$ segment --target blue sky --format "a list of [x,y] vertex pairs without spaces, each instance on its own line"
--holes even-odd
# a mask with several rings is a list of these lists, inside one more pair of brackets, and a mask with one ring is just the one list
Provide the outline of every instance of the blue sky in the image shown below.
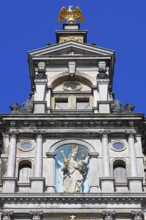
[[2,113],[9,112],[9,105],[17,102],[21,104],[28,98],[31,88],[30,89],[29,71],[27,61],[27,52],[39,48],[43,47],[49,42],[55,43],[55,30],[62,29],[62,24],[58,24],[57,21],[58,15],[61,7],[71,5],[80,7],[83,13],[85,19],[85,23],[81,24],[81,29],[88,29],[88,43],[95,42],[98,46],[116,51],[116,61],[114,83],[113,90],[116,96],[123,104],[130,103],[136,106],[135,112],[146,113],[146,53],[146,0],[73,0],[10,0],[1,0],[0,5],[0,26],[1,30],[0,39],[0,71],[1,75],[0,86],[0,112]]

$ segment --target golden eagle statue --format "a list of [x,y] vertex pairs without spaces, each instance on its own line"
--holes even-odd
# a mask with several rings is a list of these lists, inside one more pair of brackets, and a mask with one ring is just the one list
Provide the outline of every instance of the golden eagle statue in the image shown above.
[[75,23],[75,19],[77,19],[81,22],[84,22],[84,19],[81,11],[79,7],[75,7],[77,8],[74,10],[72,10],[72,7],[74,6],[69,6],[67,11],[65,7],[63,7],[61,8],[58,20],[58,22],[62,22],[63,20],[67,20],[67,23]]

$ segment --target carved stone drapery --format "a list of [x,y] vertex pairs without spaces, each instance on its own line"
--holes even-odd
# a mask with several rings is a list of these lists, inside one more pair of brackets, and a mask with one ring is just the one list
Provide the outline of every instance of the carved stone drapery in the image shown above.
[[144,213],[140,212],[133,211],[132,214],[132,219],[135,220],[143,220],[143,214]]
[[2,220],[11,220],[13,216],[14,211],[13,213],[13,211],[8,211],[10,212],[2,212],[1,214]]
[[30,212],[31,216],[32,216],[32,220],[41,220],[42,219],[43,211],[38,211],[34,212]]
[[103,219],[106,220],[113,220],[115,215],[115,212],[112,212],[108,211],[110,212],[106,211],[108,212],[103,212]]

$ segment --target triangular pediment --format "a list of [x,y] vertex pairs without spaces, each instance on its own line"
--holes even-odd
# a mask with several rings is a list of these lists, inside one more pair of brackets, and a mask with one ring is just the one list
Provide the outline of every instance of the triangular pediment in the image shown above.
[[114,56],[114,51],[113,51],[98,47],[94,45],[89,45],[72,41],[67,42],[62,43],[54,45],[53,45],[43,48],[33,51],[29,52],[29,56],[33,59],[34,58],[43,58],[53,56],[86,56],[106,57],[110,57]]

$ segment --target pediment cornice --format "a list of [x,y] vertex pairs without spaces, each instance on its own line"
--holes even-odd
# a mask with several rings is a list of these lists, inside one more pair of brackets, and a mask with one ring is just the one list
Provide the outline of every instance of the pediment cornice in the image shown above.
[[[65,52],[71,51],[75,52],[76,55],[97,56],[101,57],[101,56],[105,57],[109,57],[114,58],[115,52],[111,50],[105,49],[100,47],[87,44],[85,44],[73,41],[69,41],[67,42],[61,43],[38,49],[38,50],[31,51],[28,53],[30,58],[44,57],[44,58],[48,56],[56,56],[58,53],[58,57],[60,55],[65,55]],[[66,55],[70,55],[68,54],[66,54]]]

